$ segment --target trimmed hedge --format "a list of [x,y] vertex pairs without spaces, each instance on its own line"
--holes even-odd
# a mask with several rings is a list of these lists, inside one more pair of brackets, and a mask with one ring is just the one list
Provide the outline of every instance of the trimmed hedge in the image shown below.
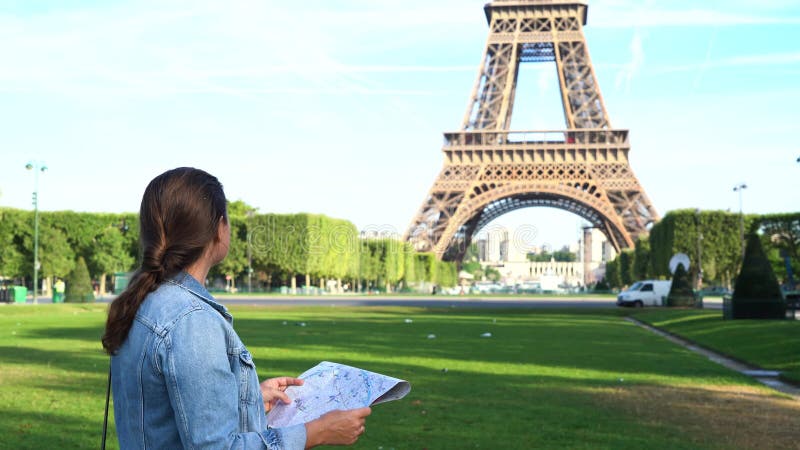
[[[668,262],[675,253],[686,253],[694,263],[698,260],[698,241],[702,257],[703,280],[705,285],[716,285],[731,286],[737,277],[742,259],[741,224],[743,219],[745,232],[758,232],[766,255],[776,276],[783,282],[788,282],[787,258],[796,284],[800,279],[800,213],[757,215],[744,215],[723,211],[697,211],[688,209],[671,211],[659,222],[653,226],[647,238],[638,240],[635,249],[624,250],[615,260],[606,264],[606,282],[613,287],[621,287],[639,279],[658,278],[665,279],[670,277]],[[697,276],[698,264],[692,264],[689,274],[691,280]],[[703,239],[698,239],[701,232]]]
[[[210,272],[210,276],[230,276],[236,279],[247,279],[249,249],[255,281],[273,286],[287,285],[292,278],[307,276],[314,280],[313,285],[323,279],[334,279],[351,281],[370,280],[381,286],[406,287],[414,283],[434,283],[444,287],[457,285],[457,269],[454,263],[438,261],[433,254],[417,254],[411,245],[394,239],[361,240],[355,226],[349,221],[313,214],[256,214],[254,209],[238,201],[229,204],[229,220],[231,228],[231,243],[228,257]],[[92,277],[134,270],[138,257],[138,216],[134,214],[105,214],[64,212],[40,212],[40,255],[42,277],[65,277],[76,268],[76,261],[82,258]],[[0,208],[0,275],[12,278],[24,278],[33,273],[33,212]]]
[[689,277],[689,274],[683,264],[678,264],[673,277],[669,293],[667,297],[667,306],[694,306],[695,302],[695,297]]

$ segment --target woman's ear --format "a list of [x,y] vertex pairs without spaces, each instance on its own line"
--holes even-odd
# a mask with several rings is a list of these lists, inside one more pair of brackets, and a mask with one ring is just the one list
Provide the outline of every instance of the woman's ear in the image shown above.
[[215,243],[220,242],[229,237],[230,230],[226,219],[223,216],[218,223],[217,232],[215,238]]

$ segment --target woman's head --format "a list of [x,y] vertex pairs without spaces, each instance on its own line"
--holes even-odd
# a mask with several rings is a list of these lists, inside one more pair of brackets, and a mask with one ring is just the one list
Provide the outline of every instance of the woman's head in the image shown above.
[[124,292],[112,302],[102,342],[107,352],[112,355],[122,344],[126,338],[139,307],[147,295],[154,290],[166,279],[187,268],[202,258],[210,258],[211,265],[220,262],[227,254],[229,243],[229,232],[225,197],[222,186],[215,177],[202,170],[183,167],[165,172],[151,181],[145,190],[140,209],[140,239],[141,265]]
[[[196,261],[220,239],[219,228],[227,224],[226,201],[222,186],[216,178],[204,171],[192,168],[178,168],[166,172],[153,179],[145,190],[140,210],[140,243],[142,259],[141,272],[152,274],[156,283],[186,268]],[[212,255],[218,258],[217,263],[224,255]]]

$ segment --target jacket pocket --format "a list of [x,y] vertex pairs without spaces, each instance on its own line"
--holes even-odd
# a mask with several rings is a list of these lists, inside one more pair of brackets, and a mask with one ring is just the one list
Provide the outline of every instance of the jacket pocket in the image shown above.
[[244,348],[239,354],[240,369],[239,384],[239,393],[240,401],[247,404],[254,405],[261,402],[260,389],[255,365],[249,352]]

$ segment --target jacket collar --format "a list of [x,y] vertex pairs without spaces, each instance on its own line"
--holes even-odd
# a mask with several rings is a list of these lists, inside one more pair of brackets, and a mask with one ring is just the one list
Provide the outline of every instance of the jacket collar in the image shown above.
[[198,297],[225,317],[230,322],[232,322],[232,317],[225,306],[218,303],[205,288],[201,283],[185,271],[182,271],[165,281],[182,288]]

